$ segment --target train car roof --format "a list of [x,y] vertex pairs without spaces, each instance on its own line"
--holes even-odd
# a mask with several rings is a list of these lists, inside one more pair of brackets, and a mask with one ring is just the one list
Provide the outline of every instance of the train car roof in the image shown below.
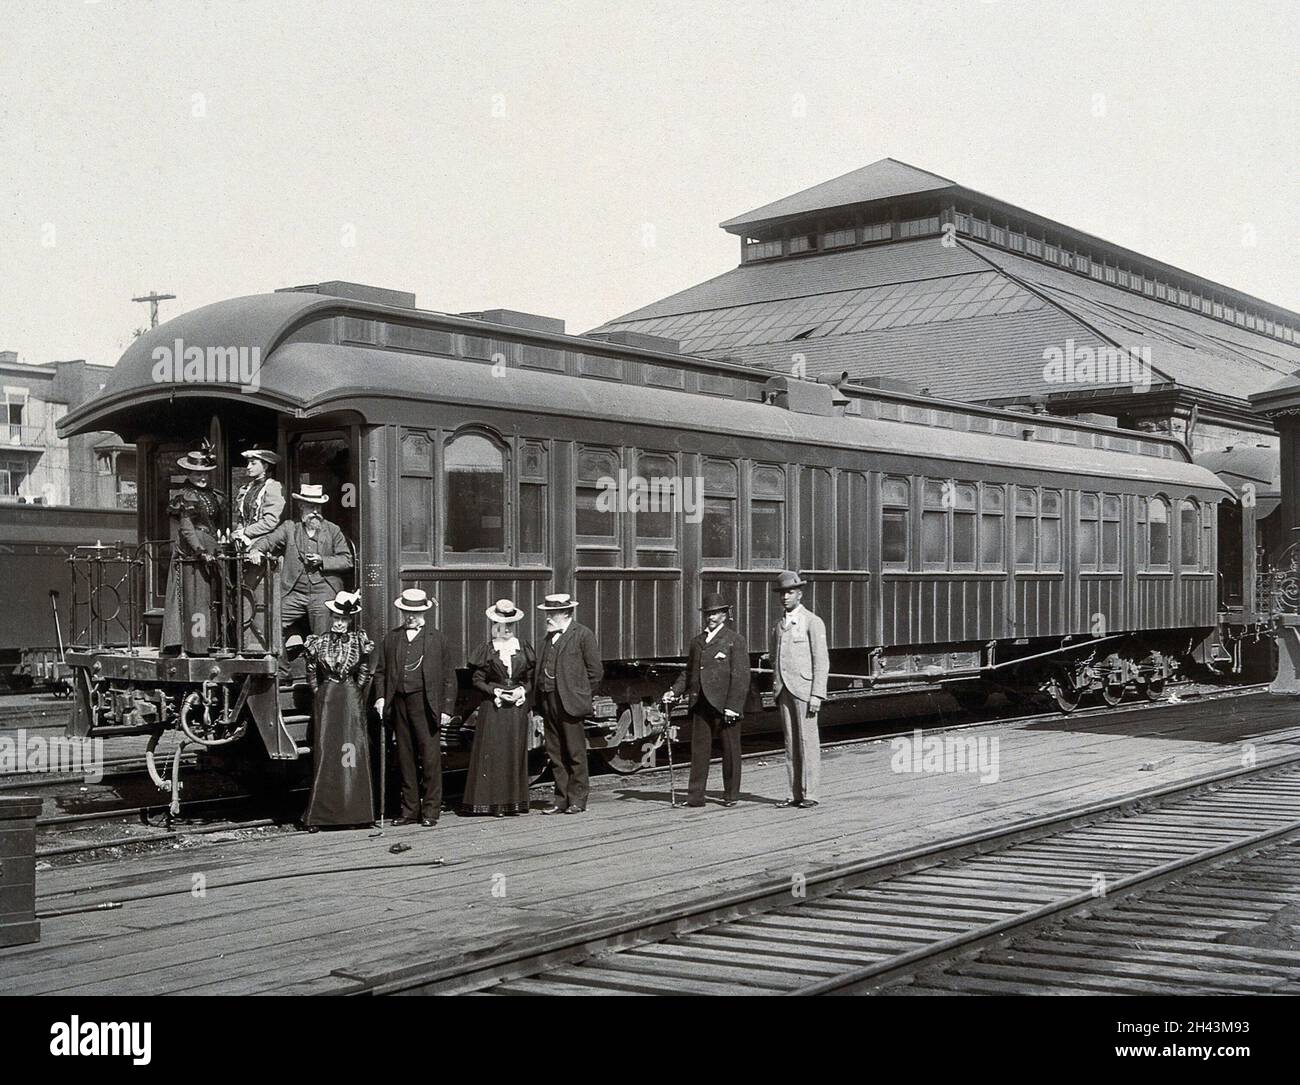
[[[544,415],[637,420],[672,429],[724,433],[961,462],[999,464],[1072,474],[1163,482],[1230,492],[1211,472],[1187,462],[1065,443],[1057,444],[866,417],[804,414],[754,400],[733,399],[513,367],[497,377],[488,363],[438,355],[297,339],[290,334],[332,313],[409,320],[424,318],[482,336],[525,337],[575,349],[598,350],[766,380],[772,373],[569,336],[531,332],[490,323],[315,294],[286,292],[232,299],[196,309],[145,333],[127,350],[101,393],[59,421],[62,436],[97,430],[142,433],[160,405],[181,398],[224,398],[304,417],[350,408],[375,421],[383,421],[382,400],[414,400],[515,407]],[[159,357],[174,357],[192,347],[257,354],[256,389],[236,380],[159,379]],[[1057,424],[1058,418],[1012,414],[1025,425]],[[962,405],[935,400],[937,406],[959,410]]]

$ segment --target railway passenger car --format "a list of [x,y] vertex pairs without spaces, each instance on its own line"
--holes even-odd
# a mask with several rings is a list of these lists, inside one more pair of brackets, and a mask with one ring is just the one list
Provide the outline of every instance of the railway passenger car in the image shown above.
[[61,657],[51,600],[51,591],[66,599],[69,581],[68,559],[75,548],[102,543],[106,545],[133,544],[136,539],[136,513],[132,510],[82,508],[0,502],[0,566],[4,591],[3,611],[0,615],[0,675],[8,686],[17,690],[54,685]]
[[[799,569],[810,583],[804,601],[825,619],[832,653],[832,705],[891,692],[947,688],[969,704],[993,689],[1050,690],[1066,710],[1090,692],[1114,701],[1129,687],[1155,697],[1184,655],[1216,625],[1216,505],[1231,492],[1173,439],[869,388],[819,383],[677,354],[668,340],[567,336],[542,319],[507,313],[454,316],[322,293],[282,292],[210,304],[145,333],[127,351],[101,394],[63,419],[62,434],[111,429],[139,446],[139,530],[145,552],[83,563],[84,589],[72,599],[78,733],[109,734],[180,726],[197,743],[259,742],[271,759],[298,758],[303,717],[275,688],[277,637],[268,586],[234,557],[220,561],[238,628],[207,657],[160,658],[156,645],[168,530],[165,509],[177,456],[207,437],[219,456],[218,487],[232,492],[242,449],[268,446],[282,454],[282,480],[321,483],[332,498],[326,510],[356,544],[366,627],[375,636],[397,619],[390,603],[403,588],[421,586],[438,599],[437,621],[461,660],[485,634],[485,607],[508,596],[530,612],[548,591],[573,591],[602,648],[608,671],[588,727],[590,746],[623,772],[648,761],[667,724],[657,700],[681,667],[703,592],[723,592],[752,648],[758,687],[771,685],[760,656],[780,607],[771,582],[782,568]],[[111,581],[130,602],[114,624],[96,612],[95,592]],[[465,682],[464,716],[475,704]]]

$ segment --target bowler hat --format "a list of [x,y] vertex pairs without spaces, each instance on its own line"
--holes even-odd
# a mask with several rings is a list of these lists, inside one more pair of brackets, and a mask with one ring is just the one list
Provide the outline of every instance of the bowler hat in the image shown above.
[[732,604],[728,601],[719,593],[712,592],[705,595],[699,609],[703,613],[707,614],[715,611],[731,609]]
[[779,576],[773,590],[777,592],[783,592],[787,590],[805,587],[806,583],[797,572],[787,570],[782,572]]

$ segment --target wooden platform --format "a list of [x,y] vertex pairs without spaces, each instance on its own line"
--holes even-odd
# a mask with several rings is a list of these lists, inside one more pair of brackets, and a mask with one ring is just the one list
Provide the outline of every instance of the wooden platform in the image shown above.
[[[785,878],[849,859],[860,859],[1240,765],[1251,750],[1259,763],[1300,751],[1300,702],[1256,694],[1099,717],[986,727],[965,733],[999,741],[999,780],[983,784],[976,773],[903,774],[890,771],[894,752],[888,740],[827,751],[823,759],[823,806],[809,811],[776,809],[786,790],[783,755],[745,760],[741,805],[690,810],[669,808],[668,775],[596,778],[586,815],[492,819],[444,817],[437,829],[390,828],[378,839],[365,832],[284,834],[46,871],[38,875],[38,912],[115,900],[127,902],[122,909],[43,919],[40,945],[0,951],[0,991],[7,993],[322,993],[353,988],[354,980],[421,961],[487,951],[523,937],[746,885],[757,876]],[[718,795],[720,769],[714,765],[711,798]],[[410,843],[411,851],[389,854],[396,842]]]

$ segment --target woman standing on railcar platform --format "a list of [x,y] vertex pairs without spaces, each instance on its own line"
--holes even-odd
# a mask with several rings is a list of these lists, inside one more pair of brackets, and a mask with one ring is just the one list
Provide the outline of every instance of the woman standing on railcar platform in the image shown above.
[[528,812],[527,744],[529,721],[528,705],[534,677],[535,654],[531,645],[518,639],[515,626],[525,614],[509,600],[503,598],[485,612],[491,624],[491,636],[469,660],[473,685],[487,695],[479,707],[462,809],[466,814],[491,814],[498,817]]
[[212,564],[225,511],[225,496],[209,485],[210,473],[216,470],[217,462],[210,446],[205,441],[201,448],[188,452],[176,462],[186,474],[184,483],[169,495],[168,513],[176,522],[169,575],[166,589],[161,644],[162,654],[208,655],[211,644],[213,623],[220,619],[213,612],[213,577]]
[[367,723],[366,694],[370,678],[369,660],[373,645],[363,631],[352,628],[352,619],[361,613],[360,594],[341,591],[324,605],[334,615],[329,632],[309,636],[304,645],[308,682],[313,692],[314,710],[310,741],[313,759],[313,781],[303,823],[312,833],[322,826],[371,826],[375,817]]

